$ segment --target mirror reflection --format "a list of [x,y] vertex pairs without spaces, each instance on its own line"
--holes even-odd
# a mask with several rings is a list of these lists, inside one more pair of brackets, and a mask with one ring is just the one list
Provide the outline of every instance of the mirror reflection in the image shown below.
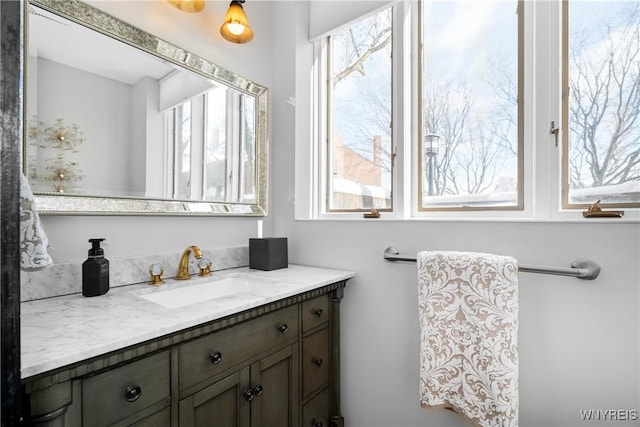
[[[254,92],[262,92],[263,88],[248,82],[253,92],[234,84],[235,75],[227,72],[229,82],[199,73],[160,55],[154,55],[36,6],[32,3],[29,7],[26,103],[25,173],[35,194],[65,196],[214,202],[251,205],[261,203],[259,177],[267,175],[259,169],[260,143],[266,144],[266,135],[260,135],[260,115],[265,116],[265,105]],[[255,213],[255,209],[238,209],[239,213]],[[227,206],[222,212],[234,213],[234,209]]]

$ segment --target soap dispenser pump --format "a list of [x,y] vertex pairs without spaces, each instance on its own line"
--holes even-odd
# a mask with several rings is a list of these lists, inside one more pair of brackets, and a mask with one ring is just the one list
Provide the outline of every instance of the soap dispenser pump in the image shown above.
[[82,290],[83,296],[88,297],[103,295],[109,290],[109,261],[104,258],[104,252],[100,245],[104,238],[94,238],[88,240],[92,244],[92,248],[88,250],[88,259],[82,265]]

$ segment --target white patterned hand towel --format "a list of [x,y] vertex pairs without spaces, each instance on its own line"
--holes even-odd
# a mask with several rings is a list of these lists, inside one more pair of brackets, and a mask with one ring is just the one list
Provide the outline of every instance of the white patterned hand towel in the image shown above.
[[478,426],[518,427],[518,365],[517,342],[518,314],[518,262],[514,258],[489,254],[456,252],[419,252],[417,258],[420,326],[421,330],[420,375],[421,402],[423,406],[449,408],[466,417]]
[[20,261],[21,269],[25,271],[33,271],[42,269],[52,264],[53,261],[47,251],[48,245],[48,240],[42,226],[34,204],[33,195],[25,176],[21,173],[20,182]]

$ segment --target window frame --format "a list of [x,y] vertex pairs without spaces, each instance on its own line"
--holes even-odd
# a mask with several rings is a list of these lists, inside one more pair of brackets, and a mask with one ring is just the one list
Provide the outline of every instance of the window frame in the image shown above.
[[[570,132],[569,128],[570,124],[570,80],[569,65],[570,59],[569,8],[569,0],[561,0],[561,32],[560,36],[561,54],[561,71],[562,69],[560,99],[561,97],[561,133],[562,149],[561,180],[560,184],[561,192],[561,209],[566,211],[582,209],[586,209],[591,205],[588,203],[571,203],[569,200],[570,185],[569,168],[569,140]],[[640,201],[636,202],[625,202],[609,203],[603,202],[599,205],[605,209],[612,208],[640,208]],[[640,187],[640,180],[637,185]]]
[[[322,193],[321,214],[360,214],[371,212],[372,208],[331,208],[331,199],[333,195],[332,175],[333,149],[334,144],[332,128],[333,124],[332,83],[333,49],[332,36],[342,28],[329,34],[322,39],[320,51],[322,56],[321,60],[324,70],[319,73],[324,77],[319,80],[327,84],[321,89],[325,100],[322,110],[324,110],[324,120],[320,119],[324,127],[324,132],[321,137],[324,145],[324,154],[321,169],[323,176],[324,186],[321,187],[320,194]],[[391,168],[390,175],[390,190],[389,194],[390,208],[376,208],[377,212],[393,213],[395,209],[395,193],[394,188],[396,184],[396,152],[397,142],[394,124],[394,116],[396,112],[395,94],[397,90],[395,80],[396,68],[395,57],[397,6],[392,4],[378,9],[356,19],[347,25],[353,25],[387,9],[390,10],[392,27],[390,44],[391,48],[391,81],[390,87],[391,115],[389,127],[391,136],[390,149],[390,164]]]
[[204,200],[204,164],[199,164],[194,160],[201,157],[204,144],[204,122],[202,118],[205,112],[205,103],[204,95],[199,95],[183,102],[168,110],[164,114],[165,125],[170,131],[165,134],[165,151],[168,155],[169,163],[167,167],[171,172],[167,184],[172,198],[179,198],[179,177],[180,163],[182,162],[179,144],[176,143],[179,119],[177,110],[189,105],[189,119],[190,137],[188,142],[189,148],[189,172],[186,193],[183,197],[189,200],[199,201]]
[[422,175],[424,171],[423,158],[422,154],[424,150],[423,143],[424,139],[423,130],[423,104],[422,100],[423,86],[424,40],[423,1],[418,1],[417,13],[418,17],[417,34],[417,92],[418,96],[417,109],[418,124],[416,132],[417,156],[417,189],[416,196],[418,212],[454,212],[477,211],[524,211],[524,204],[524,104],[523,100],[524,86],[524,0],[517,0],[517,81],[517,129],[516,133],[517,141],[517,204],[505,206],[493,206],[489,205],[475,206],[423,206],[423,184]]

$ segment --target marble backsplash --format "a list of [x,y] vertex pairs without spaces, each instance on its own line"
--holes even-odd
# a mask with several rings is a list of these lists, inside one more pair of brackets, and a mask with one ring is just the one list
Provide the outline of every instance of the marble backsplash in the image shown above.
[[[21,272],[21,302],[82,292],[82,264],[84,260],[80,262],[75,262],[54,264],[43,270],[32,272]],[[149,282],[151,278],[149,272],[150,264],[159,263],[164,267],[163,279],[175,277],[178,265],[182,252],[171,253],[117,258],[109,258],[110,274],[110,287],[115,287],[138,283]],[[235,246],[209,249],[202,249],[203,256],[211,261],[211,272],[232,268],[249,266],[249,246]],[[189,272],[196,275],[199,271],[194,256],[190,255]]]

